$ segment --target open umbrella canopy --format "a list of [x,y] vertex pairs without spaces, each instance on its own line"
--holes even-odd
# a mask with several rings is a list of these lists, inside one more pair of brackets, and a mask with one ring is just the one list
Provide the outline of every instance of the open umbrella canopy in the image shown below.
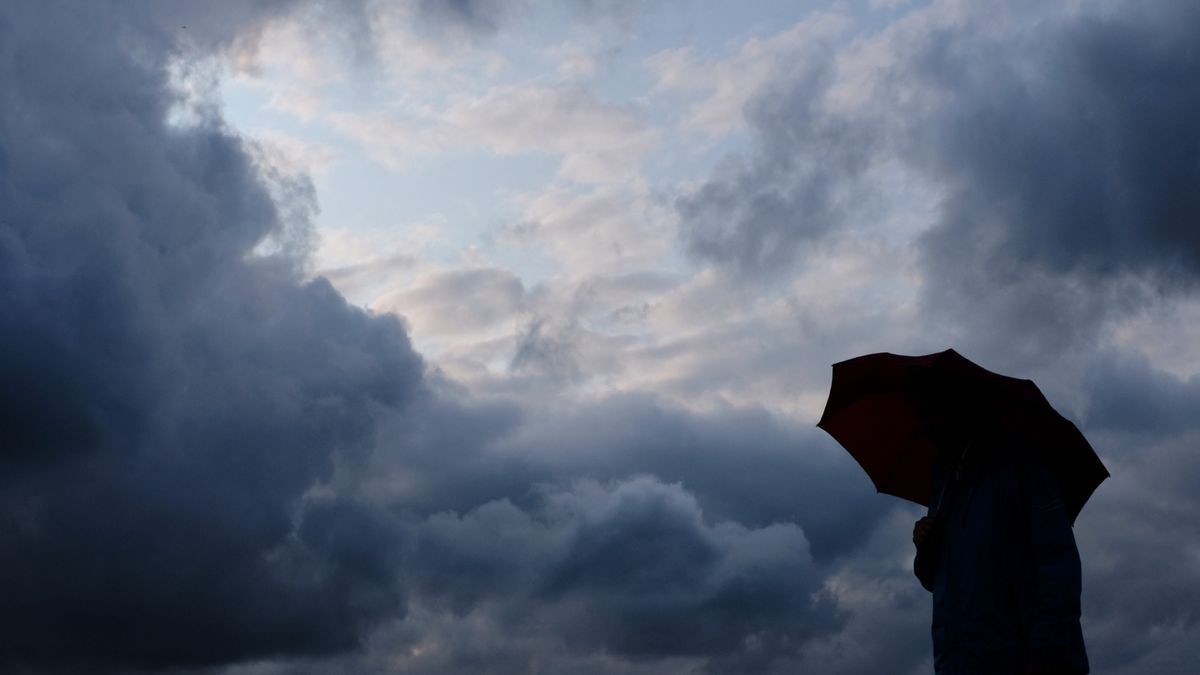
[[928,506],[932,498],[932,466],[940,451],[937,428],[961,422],[964,409],[986,416],[1022,440],[1053,476],[1072,523],[1096,487],[1110,475],[1076,426],[1057,412],[1032,381],[1005,376],[986,370],[950,349],[925,356],[908,356],[885,353],[869,354],[834,364],[832,384],[826,407],[818,425],[844,446],[867,473],[879,491]]

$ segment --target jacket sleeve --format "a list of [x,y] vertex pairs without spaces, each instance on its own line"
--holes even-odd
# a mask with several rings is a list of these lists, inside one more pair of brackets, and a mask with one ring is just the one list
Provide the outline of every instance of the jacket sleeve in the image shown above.
[[1088,673],[1088,666],[1080,624],[1081,565],[1069,518],[1050,476],[1038,461],[1030,462],[1027,477],[1030,544],[1034,567],[1033,578],[1034,585],[1029,640],[1032,655],[1038,662],[1074,673]]

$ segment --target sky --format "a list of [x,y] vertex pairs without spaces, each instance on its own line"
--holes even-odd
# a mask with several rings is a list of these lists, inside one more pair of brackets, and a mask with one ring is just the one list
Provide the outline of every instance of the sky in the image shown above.
[[1082,429],[1111,473],[1074,524],[1083,567],[1082,625],[1094,674],[1190,673],[1200,658],[1200,57],[1200,5],[1182,0],[707,2],[696,0],[183,0],[5,1],[0,10],[0,501],[0,672],[297,675],[312,673],[931,673],[930,599],[912,574],[911,524],[924,510],[875,491],[854,460],[816,427],[835,361],[877,351],[919,355],[952,347],[986,368],[1035,380],[1055,407]]

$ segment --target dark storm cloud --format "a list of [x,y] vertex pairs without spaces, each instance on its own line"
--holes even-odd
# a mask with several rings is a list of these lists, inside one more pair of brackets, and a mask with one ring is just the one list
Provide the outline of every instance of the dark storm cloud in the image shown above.
[[1094,392],[1085,422],[1088,427],[1100,430],[1161,435],[1172,435],[1197,428],[1200,424],[1200,377],[1194,375],[1184,380],[1156,368],[1139,355],[1101,354],[1090,371],[1089,389]]
[[582,489],[553,497],[552,506],[571,515],[572,528],[565,549],[557,556],[543,582],[542,593],[549,601],[576,603],[579,609],[564,616],[566,640],[643,658],[682,655],[712,656],[716,670],[746,672],[786,654],[795,654],[814,633],[829,632],[838,627],[833,603],[819,594],[820,579],[809,559],[805,537],[796,525],[771,525],[754,531],[732,523],[706,524],[696,500],[678,488],[635,479],[610,490]]
[[251,253],[262,240],[303,237],[306,195],[302,182],[278,191],[301,201],[280,206],[244,144],[213,118],[186,128],[170,127],[167,60],[187,44],[216,49],[279,8],[271,3],[232,3],[195,12],[193,3],[10,3],[0,10],[0,244],[0,466],[0,567],[4,568],[0,668],[155,666],[216,663],[275,654],[324,653],[352,648],[372,621],[404,612],[404,598],[387,568],[397,549],[386,534],[356,542],[379,518],[351,501],[305,501],[304,493],[330,475],[336,462],[371,450],[377,418],[421,393],[423,365],[395,318],[373,318],[347,304],[326,281],[299,282],[297,259]]
[[[415,470],[423,479],[404,488],[402,502],[422,512],[467,511],[482,503],[507,498],[523,508],[533,507],[531,486],[582,477],[603,481],[619,481],[634,473],[653,475],[668,483],[678,483],[697,498],[709,516],[754,527],[792,521],[802,526],[816,559],[823,563],[855,550],[892,504],[880,500],[852,460],[820,431],[787,423],[760,409],[731,410],[698,415],[662,402],[645,393],[607,396],[582,405],[522,409],[510,406],[417,401],[414,410],[419,412],[383,432],[393,444],[406,448],[403,455],[376,454],[365,479],[382,483],[375,488],[385,492],[395,475]],[[442,448],[455,447],[455,462],[446,462]]]
[[1096,672],[1129,673],[1154,672],[1182,674],[1194,669],[1200,625],[1194,610],[1200,600],[1200,569],[1193,563],[1196,550],[1195,524],[1200,516],[1200,462],[1196,450],[1200,435],[1194,430],[1173,434],[1153,434],[1148,440],[1144,431],[1091,432],[1092,441],[1106,456],[1113,478],[1104,495],[1085,510],[1075,530],[1081,549],[1092,554],[1084,558],[1084,602],[1090,659]]
[[439,590],[462,612],[473,595],[498,597],[522,607],[510,614],[527,629],[549,623],[571,648],[585,652],[601,649],[635,659],[675,656],[711,656],[745,665],[756,653],[763,663],[798,648],[814,634],[836,628],[835,606],[818,595],[820,579],[809,556],[803,533],[795,525],[776,525],[754,530],[730,522],[706,523],[696,499],[679,487],[648,478],[635,478],[614,484],[581,483],[541,495],[539,506],[528,513],[505,501],[490,503],[461,517],[442,515],[425,522],[418,544],[419,568],[435,575],[422,585]]
[[[1195,524],[1200,517],[1200,460],[1195,450],[1200,442],[1200,377],[1180,377],[1157,368],[1140,354],[1109,349],[1096,353],[1084,383],[1091,395],[1082,427],[1105,460],[1114,478],[1085,510],[1075,530],[1085,556],[1085,602],[1090,636],[1089,651],[1097,672],[1132,673],[1144,672],[1187,673],[1193,667],[1200,624],[1195,614],[1200,586],[1197,567],[1192,562],[1195,552]],[[1159,626],[1172,626],[1170,636],[1163,635]]]
[[[630,467],[682,485],[698,496],[706,511],[714,517],[760,527],[779,522],[798,522],[803,528],[819,561],[847,552],[864,539],[885,509],[851,460],[817,431],[784,423],[763,410],[749,409],[696,415],[655,401],[651,396],[632,394],[610,397],[591,406],[527,423],[506,443],[532,448],[566,475],[587,475],[604,481],[618,478]],[[837,510],[825,508],[836,500]]]
[[1191,121],[1200,111],[1200,60],[1189,37],[1200,27],[1200,12],[1193,5],[1167,4],[1104,16],[1048,20],[1033,34],[989,38],[981,22],[976,32],[936,31],[910,50],[913,74],[927,96],[939,102],[909,137],[901,151],[948,190],[939,221],[920,241],[928,279],[926,305],[932,315],[964,317],[973,341],[987,351],[1021,350],[1049,357],[1092,349],[1103,322],[1138,305],[1147,291],[1128,282],[1145,278],[1161,293],[1194,290],[1200,261],[1200,131]]
[[577,667],[599,653],[619,660],[595,672],[632,672],[637,664],[681,658],[715,672],[745,672],[783,663],[842,625],[846,615],[822,588],[827,574],[868,539],[892,504],[878,497],[850,459],[811,430],[792,427],[759,410],[697,415],[638,394],[544,409],[425,400],[416,402],[410,414],[382,434],[403,453],[378,453],[362,468],[360,489],[401,512],[408,553],[402,574],[409,598],[428,613],[474,626],[474,643],[446,648],[447,629],[438,622],[411,622],[408,640],[426,640],[457,653],[427,672],[450,672],[477,667],[482,652],[518,665],[500,672],[521,672],[554,654]]
[[914,72],[945,102],[916,138],[912,148],[953,190],[940,226],[929,236],[931,250],[947,239],[957,248],[967,231],[987,230],[994,239],[978,260],[999,275],[1018,274],[1017,264],[1029,263],[1048,270],[1112,275],[1126,272],[1200,274],[1200,129],[1192,122],[1200,113],[1200,57],[1192,40],[1200,26],[1200,11],[1191,3],[1165,3],[1146,10],[1133,9],[1124,15],[1074,20],[1008,44],[973,44],[958,33],[937,34],[916,51]]
[[786,83],[778,83],[745,111],[755,137],[752,156],[729,158],[712,179],[677,201],[684,242],[693,255],[717,262],[748,276],[774,272],[792,262],[802,247],[848,221],[861,194],[853,178],[866,167],[875,146],[874,129],[824,113],[821,95],[833,77],[830,51],[822,51],[800,65]]
[[1200,60],[1192,39],[1200,25],[1200,11],[1191,3],[1164,3],[1148,7],[1132,3],[1107,12],[1066,16],[1029,5],[968,11],[964,21],[941,22],[935,12],[898,27],[883,37],[890,58],[868,104],[851,112],[827,104],[830,78],[809,75],[830,71],[830,59],[800,66],[803,75],[773,86],[746,110],[757,148],[750,159],[731,164],[679,203],[685,238],[693,252],[751,272],[793,261],[805,243],[839,225],[851,224],[857,199],[836,200],[835,195],[855,195],[854,174],[870,161],[897,158],[946,190],[940,220],[925,238],[926,264],[932,274],[956,278],[969,274],[960,268],[983,267],[988,279],[1011,282],[1030,270],[1107,276],[1149,272],[1168,282],[1200,272],[1200,129],[1192,122],[1200,113]]
[[509,368],[515,373],[535,373],[557,378],[578,378],[582,375],[579,363],[579,340],[582,329],[576,321],[562,322],[562,326],[544,317],[534,316],[518,335]]

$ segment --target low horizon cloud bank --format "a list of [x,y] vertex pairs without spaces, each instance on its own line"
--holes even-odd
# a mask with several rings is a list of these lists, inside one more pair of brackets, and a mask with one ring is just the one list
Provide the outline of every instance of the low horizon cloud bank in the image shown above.
[[[309,178],[274,165],[253,141],[230,128],[217,105],[194,105],[181,119],[179,64],[240,49],[303,2],[92,3],[14,1],[0,7],[0,672],[204,672],[233,674],[318,672],[852,673],[929,671],[928,597],[912,580],[907,530],[920,510],[875,493],[858,468],[812,421],[756,404],[686,407],[651,388],[558,397],[516,389],[485,395],[451,379],[410,344],[410,331],[395,313],[373,313],[349,303],[325,277],[309,278],[317,195]],[[769,82],[746,104],[752,147],[676,195],[679,233],[698,283],[723,284],[729,298],[796,278],[844,242],[880,236],[860,226],[880,196],[864,178],[901,165],[937,197],[931,222],[913,237],[918,301],[896,333],[907,348],[960,344],[985,364],[1036,375],[1069,403],[1112,472],[1076,529],[1084,553],[1086,632],[1095,673],[1184,672],[1195,661],[1197,569],[1188,564],[1199,514],[1200,373],[1181,374],[1099,335],[1136,325],[1147,306],[1195,300],[1200,244],[1200,58],[1188,39],[1200,29],[1200,12],[1181,3],[1152,9],[1108,2],[1094,12],[1038,9],[1033,3],[1002,11],[956,1],[912,8],[864,40],[840,42],[834,34],[806,49],[806,60]],[[516,311],[539,291],[506,272],[477,266],[428,277],[424,286],[391,295],[402,314],[405,304],[437,310],[442,296],[489,283],[467,318],[488,327]],[[511,363],[513,380],[549,372],[539,386],[571,387],[596,365],[578,345],[578,324],[531,321],[523,326]],[[448,40],[487,41],[532,9],[492,2],[415,2],[405,6],[422,28]],[[321,6],[369,46],[373,2],[344,1]],[[625,2],[573,3],[582,21],[635,21],[638,10]],[[756,369],[790,369],[779,354],[806,348],[798,339],[761,353]],[[670,284],[651,273],[608,281],[658,292]],[[812,345],[811,360],[854,343]]]

